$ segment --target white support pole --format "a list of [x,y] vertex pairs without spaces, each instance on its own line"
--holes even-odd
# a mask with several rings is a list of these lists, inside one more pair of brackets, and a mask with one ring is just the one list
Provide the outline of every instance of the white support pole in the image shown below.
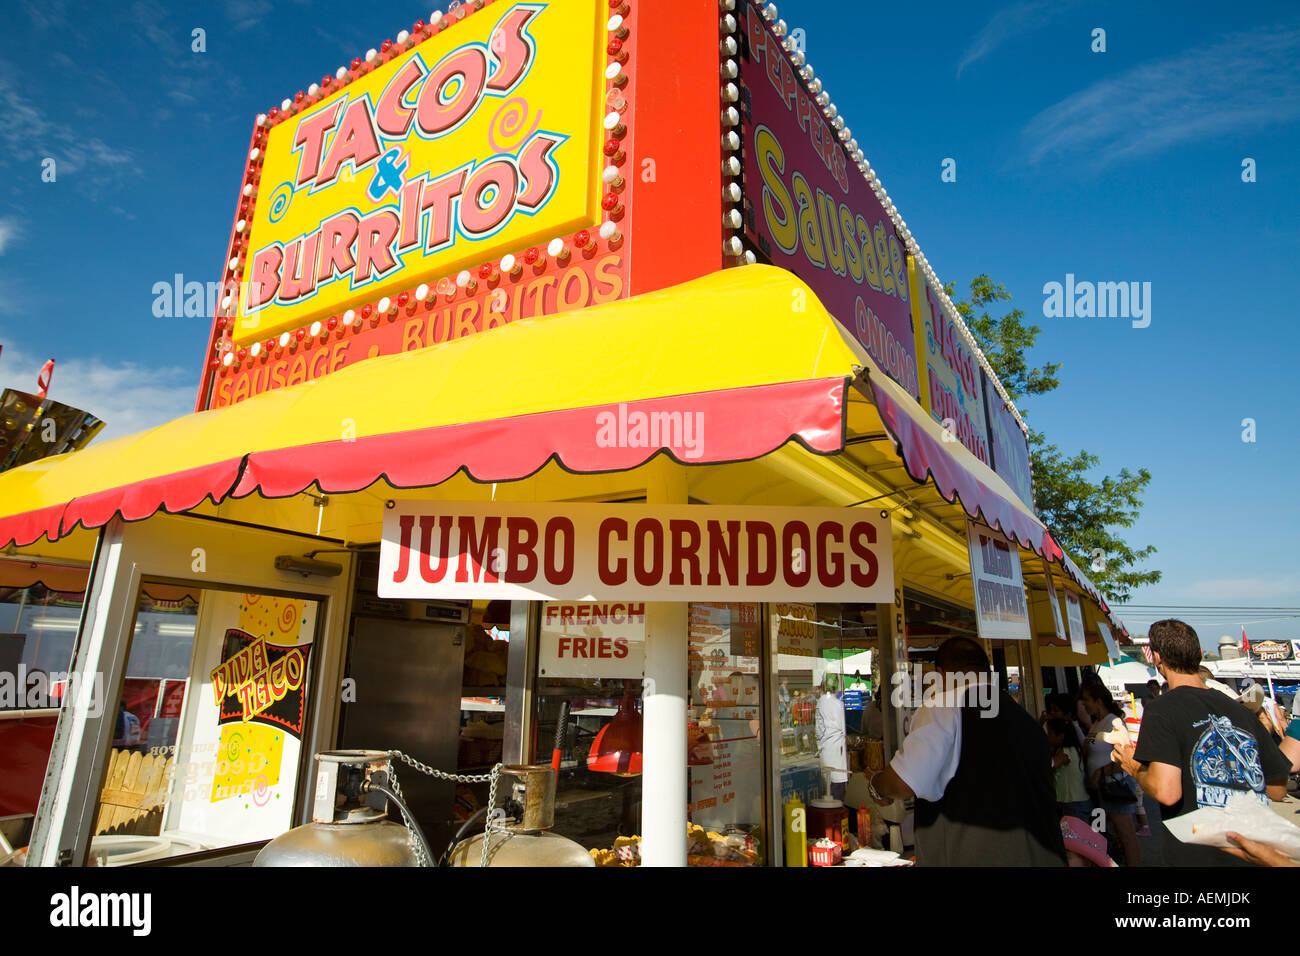
[[[646,607],[646,637],[643,706],[642,834],[641,861],[643,866],[678,867],[686,866],[687,842],[688,757],[687,752],[688,638],[688,604],[680,602],[647,602]],[[662,457],[651,464],[647,490],[647,504],[687,504],[685,468]]]

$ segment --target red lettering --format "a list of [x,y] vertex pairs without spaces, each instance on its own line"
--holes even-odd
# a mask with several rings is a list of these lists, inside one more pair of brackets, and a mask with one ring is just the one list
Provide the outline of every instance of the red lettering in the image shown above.
[[[637,522],[634,531],[634,575],[637,582],[643,586],[652,586],[661,582],[663,571],[663,527],[655,518],[644,518]],[[646,544],[650,544],[650,556],[646,554]]]
[[558,638],[557,645],[557,657],[564,658],[566,650],[569,650],[572,638],[568,636],[562,636]]
[[361,220],[358,237],[354,282],[359,283],[370,280],[372,267],[379,278],[395,267],[396,261],[392,254],[391,245],[400,228],[400,221],[397,215],[389,210],[382,210]]
[[[851,527],[849,536],[851,549],[856,556],[866,563],[867,569],[864,574],[855,564],[850,570],[850,578],[853,584],[860,587],[868,587],[875,583],[878,575],[878,562],[876,556],[869,546],[876,542],[876,529],[868,522],[858,522]],[[863,545],[860,539],[865,539],[867,544]]]
[[539,135],[530,140],[518,158],[519,170],[524,179],[526,186],[518,198],[518,205],[530,209],[537,209],[550,193],[555,183],[555,172],[548,160],[551,151],[559,145],[559,141],[547,135]]
[[587,649],[588,639],[584,637],[576,637],[573,639],[574,649],[574,656],[589,657]]
[[318,283],[348,273],[355,265],[351,250],[352,243],[356,241],[358,230],[358,218],[353,212],[345,212],[324,221],[320,229],[323,239],[322,252],[316,276]]
[[512,164],[502,159],[479,166],[467,183],[459,207],[459,220],[465,232],[472,237],[486,235],[500,226],[513,210],[518,188],[518,172]]
[[341,165],[346,161],[351,161],[355,170],[359,170],[379,156],[380,149],[377,135],[371,125],[368,100],[363,98],[355,100],[348,105],[338,131],[334,136],[316,182],[316,186],[323,186],[334,180]]
[[[575,530],[572,520],[566,517],[553,517],[547,522],[543,548],[545,559],[544,575],[547,582],[554,585],[565,585],[573,578],[574,569]],[[557,565],[552,562],[558,556],[562,562]],[[557,555],[557,539],[561,547]]]
[[599,526],[597,546],[597,568],[600,581],[607,586],[623,585],[627,579],[627,560],[620,557],[614,566],[610,566],[610,537],[615,534],[620,542],[626,542],[628,531],[627,522],[623,519],[611,517],[603,520]]
[[[757,521],[746,522],[747,550],[747,571],[745,581],[746,586],[765,586],[773,583],[776,575],[776,535],[774,527],[769,522]],[[760,539],[763,543],[767,565],[760,570]]]
[[[786,583],[793,587],[805,587],[811,581],[811,534],[807,525],[799,521],[792,521],[783,528],[782,539],[782,549],[786,559],[784,563],[783,574]],[[798,554],[802,556],[803,571],[795,571],[795,559]],[[795,539],[797,535],[801,542],[796,545]]]
[[601,636],[598,640],[598,651],[596,656],[605,659],[611,657],[611,642],[609,638]]
[[535,548],[538,540],[538,530],[536,522],[527,517],[514,517],[506,519],[506,529],[507,565],[503,581],[510,583],[526,583],[534,580],[537,574],[538,562]]
[[726,522],[726,539],[724,540],[721,522],[710,520],[706,526],[708,541],[708,564],[707,585],[718,586],[723,582],[720,570],[726,570],[726,584],[734,586],[739,582],[739,539],[740,521],[730,521]]
[[436,570],[430,562],[435,553],[431,543],[433,528],[439,519],[435,516],[420,516],[421,535],[420,556],[420,571],[422,580],[431,583],[439,582],[445,577],[450,561],[448,553],[451,525],[451,516],[442,516],[440,524],[440,539],[437,551],[438,565]]
[[701,534],[698,526],[694,521],[678,519],[669,521],[669,531],[672,551],[669,585],[680,585],[686,583],[682,567],[685,563],[690,565],[690,586],[698,586],[701,582],[698,551],[701,541]]
[[326,133],[336,126],[339,108],[342,104],[340,101],[321,111],[300,121],[295,132],[294,149],[303,149],[299,161],[299,169],[295,185],[302,186],[315,178],[319,168]]
[[613,656],[618,659],[626,658],[628,651],[627,640],[624,638],[616,638],[614,641],[614,651]]
[[[480,572],[484,582],[498,582],[499,578],[491,556],[498,550],[498,536],[502,518],[495,516],[484,518],[482,537],[478,536],[477,520],[471,516],[462,516],[457,520],[460,542],[460,558],[455,580],[460,583],[480,580]],[[471,579],[469,565],[472,561],[473,570]]]
[[[483,51],[475,46],[455,51],[440,62],[423,85],[417,106],[417,123],[421,131],[430,135],[437,135],[448,131],[459,123],[473,110],[483,91],[487,73],[487,61]],[[460,80],[449,101],[443,102],[443,89],[457,76]]]
[[314,231],[304,238],[290,242],[285,249],[286,256],[283,270],[280,297],[281,302],[291,302],[314,291],[316,283],[315,277],[316,259],[321,233]]
[[255,311],[274,299],[278,290],[280,282],[279,270],[283,259],[283,254],[279,246],[272,244],[255,253],[250,274],[250,284],[246,311]]
[[507,91],[518,81],[525,71],[532,57],[532,48],[524,36],[524,29],[539,9],[515,8],[505,15],[499,23],[493,35],[495,41],[500,36],[500,42],[492,45],[498,65],[487,85],[492,90]]
[[399,539],[398,562],[392,578],[393,582],[399,584],[405,581],[409,573],[410,546],[415,519],[415,515],[404,515],[399,517]]
[[837,544],[843,544],[842,529],[838,523],[828,521],[819,525],[816,531],[818,579],[822,586],[830,588],[839,587],[844,583],[845,575],[842,557],[838,550],[831,552],[828,547],[828,542],[833,541]]
[[375,108],[377,127],[389,137],[404,138],[410,126],[414,111],[402,103],[409,89],[424,75],[423,67],[419,59],[411,59],[406,62],[402,69],[389,83],[380,96]]
[[447,174],[429,183],[424,189],[420,210],[431,209],[427,239],[425,245],[426,251],[435,251],[451,243],[452,219],[451,212],[453,199],[463,191],[467,171],[460,169]]

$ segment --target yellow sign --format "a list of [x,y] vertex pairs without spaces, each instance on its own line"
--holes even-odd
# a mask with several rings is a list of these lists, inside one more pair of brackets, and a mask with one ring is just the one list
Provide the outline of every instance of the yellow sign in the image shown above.
[[413,47],[270,130],[252,219],[234,340],[245,344],[484,262],[599,221],[599,177],[606,5],[598,0],[554,0],[548,3],[495,3]]

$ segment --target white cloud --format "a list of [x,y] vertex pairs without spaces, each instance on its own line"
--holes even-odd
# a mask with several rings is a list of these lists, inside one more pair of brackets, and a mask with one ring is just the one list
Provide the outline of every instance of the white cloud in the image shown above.
[[13,217],[0,217],[0,255],[4,254],[9,244],[20,235],[19,220]]
[[961,58],[957,68],[958,77],[970,65],[987,56],[1004,43],[1015,37],[1032,32],[1040,28],[1068,7],[1075,5],[1077,0],[1027,0],[999,10],[976,36]]
[[[118,174],[138,172],[132,152],[110,146],[97,137],[86,137],[84,128],[48,119],[48,114],[32,106],[29,94],[12,86],[6,76],[0,75],[0,146],[10,158],[24,162],[52,157],[56,160],[56,175],[61,176],[87,170],[91,184],[103,184]],[[0,64],[5,73],[11,73],[6,64]]]
[[1230,132],[1288,123],[1300,118],[1300,26],[1290,25],[1232,34],[1209,46],[1191,49],[1097,82],[1042,111],[1027,124],[1022,134],[1031,162],[1038,163],[1050,157],[1084,158],[1100,168],[1120,160],[1164,151],[1190,141],[1201,141]]
[[[128,363],[108,363],[92,358],[57,360],[48,397],[91,413],[107,423],[95,442],[152,428],[194,411],[198,374],[196,369],[143,367]],[[38,372],[46,359],[6,347],[3,354],[3,385],[35,392]]]

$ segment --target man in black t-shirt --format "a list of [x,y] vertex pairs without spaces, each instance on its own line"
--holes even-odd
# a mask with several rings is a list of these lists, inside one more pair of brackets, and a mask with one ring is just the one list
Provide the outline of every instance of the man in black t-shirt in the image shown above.
[[[1269,799],[1283,800],[1290,764],[1259,721],[1241,704],[1218,691],[1207,688],[1198,673],[1202,652],[1195,630],[1179,620],[1166,620],[1153,623],[1148,631],[1156,669],[1168,683],[1168,690],[1146,703],[1136,749],[1115,744],[1114,757],[1162,807],[1165,820],[1206,806],[1225,806],[1233,792],[1253,793],[1267,806]],[[1228,853],[1217,848],[1184,843],[1171,837],[1163,842],[1166,862],[1176,866],[1241,866]]]

